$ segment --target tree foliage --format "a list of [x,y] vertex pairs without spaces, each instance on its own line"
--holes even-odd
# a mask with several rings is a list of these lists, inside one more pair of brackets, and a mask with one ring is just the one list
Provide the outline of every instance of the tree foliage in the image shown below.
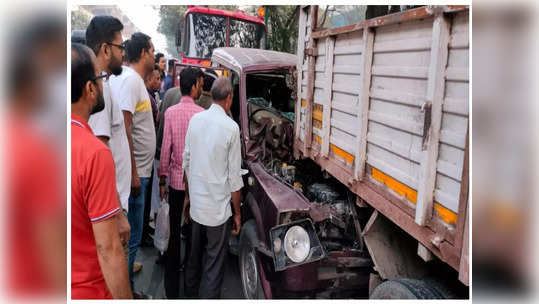
[[265,9],[268,31],[268,49],[284,52],[296,53],[297,38],[298,32],[299,6],[266,6]]
[[166,37],[166,41],[167,45],[166,49],[168,53],[177,58],[179,58],[178,46],[176,48],[176,37],[179,25],[183,29],[183,16],[187,8],[186,6],[170,5],[163,5],[159,7],[159,12],[160,20],[158,26],[157,31],[161,33]]
[[88,26],[91,20],[91,18],[88,14],[83,12],[79,10],[75,10],[71,12],[71,26],[72,30],[86,30],[87,26]]

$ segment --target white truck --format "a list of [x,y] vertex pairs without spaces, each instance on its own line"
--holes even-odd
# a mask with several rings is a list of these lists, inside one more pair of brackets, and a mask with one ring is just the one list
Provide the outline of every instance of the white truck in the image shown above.
[[431,286],[426,274],[442,284],[444,290],[468,290],[469,280],[468,252],[469,148],[469,10],[468,6],[425,6],[332,29],[317,28],[318,6],[301,6],[299,21],[298,51],[294,154],[296,159],[310,158],[357,196],[357,204],[361,210],[372,210],[370,218],[362,230],[364,241],[375,266],[370,281],[371,297],[384,298],[418,297]]

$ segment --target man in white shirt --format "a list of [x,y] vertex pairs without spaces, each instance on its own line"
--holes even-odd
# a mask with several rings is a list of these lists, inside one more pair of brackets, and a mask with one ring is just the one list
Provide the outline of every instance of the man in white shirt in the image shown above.
[[[232,102],[233,88],[228,77],[221,77],[215,81],[211,89],[211,94],[214,102],[208,110],[196,114],[191,118],[186,135],[183,157],[183,168],[186,178],[185,182],[186,198],[183,213],[192,219],[191,247],[187,264],[185,283],[185,292],[188,297],[211,298],[219,298],[224,272],[224,262],[226,257],[232,212],[230,204],[231,198],[234,208],[232,233],[238,236],[241,226],[241,215],[240,206],[242,181],[240,134],[238,125],[226,114],[230,109]],[[203,249],[206,253],[205,264],[202,266]]]
[[[133,287],[133,266],[137,250],[141,242],[146,192],[149,191],[152,168],[156,145],[156,137],[150,99],[143,79],[154,70],[154,48],[150,37],[142,33],[138,32],[132,35],[130,40],[125,44],[128,66],[124,66],[122,74],[117,77],[111,78],[110,83],[113,100],[117,100],[123,113],[125,127],[131,159],[131,191],[128,202],[129,207],[128,218],[131,229],[131,236],[129,242],[129,258],[128,265],[131,282]],[[134,298],[145,295],[134,292]]]
[[131,181],[130,177],[131,167],[130,153],[122,114],[117,101],[112,100],[108,76],[113,75],[120,75],[122,71],[122,58],[124,54],[124,50],[122,45],[123,41],[121,34],[123,27],[122,23],[116,18],[111,16],[96,16],[91,21],[86,31],[86,43],[95,52],[99,69],[107,73],[107,80],[103,79],[103,94],[105,105],[104,110],[91,115],[88,122],[92,129],[95,136],[108,146],[112,154],[114,160],[117,190],[121,206],[123,210],[119,223],[120,237],[125,245],[129,239],[129,234],[130,228],[127,220],[128,202]]

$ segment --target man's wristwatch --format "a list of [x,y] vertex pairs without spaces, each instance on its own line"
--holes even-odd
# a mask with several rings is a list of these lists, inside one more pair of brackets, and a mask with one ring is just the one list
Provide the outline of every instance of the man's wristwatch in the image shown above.
[[128,211],[124,208],[122,208],[122,211],[125,216],[127,216]]

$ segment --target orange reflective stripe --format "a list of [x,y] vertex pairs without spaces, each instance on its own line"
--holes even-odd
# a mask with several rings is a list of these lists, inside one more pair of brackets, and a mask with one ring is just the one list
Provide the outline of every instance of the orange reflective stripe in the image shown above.
[[388,187],[400,195],[405,196],[410,202],[417,203],[417,191],[401,183],[373,167],[372,170],[372,174],[373,178],[383,183]]
[[[353,163],[355,158],[352,154],[351,154],[332,144],[330,144],[330,148],[333,152],[336,155],[344,159],[345,159],[345,161],[349,163]],[[314,135],[314,140],[320,144],[322,144],[322,140],[321,139],[318,135]]]
[[457,214],[446,208],[438,203],[434,202],[434,208],[436,211],[439,217],[441,218],[447,223],[456,225],[457,221]]
[[[372,171],[372,177],[377,180],[385,184],[389,188],[400,195],[404,196],[411,202],[415,204],[417,203],[417,191],[407,186],[387,175],[373,167],[371,171]],[[457,214],[438,203],[434,201],[434,208],[438,216],[445,222],[449,224],[456,224],[457,220]]]

